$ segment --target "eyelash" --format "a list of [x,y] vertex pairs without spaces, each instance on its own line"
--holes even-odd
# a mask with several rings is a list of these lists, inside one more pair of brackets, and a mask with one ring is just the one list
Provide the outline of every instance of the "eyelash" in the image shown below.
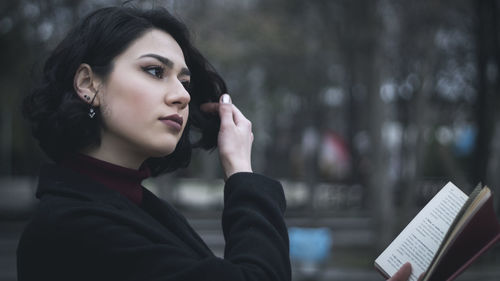
[[[144,70],[142,71],[144,71],[150,75],[153,76],[158,79],[163,79],[164,75],[165,69],[164,67],[157,65],[153,65],[155,66],[149,66],[141,68]],[[188,91],[190,90],[190,81],[185,81],[181,82],[185,89]],[[154,73],[150,72],[152,71],[156,72]]]
[[[159,79],[162,79],[164,74],[165,70],[162,66],[149,66],[147,67],[143,67],[143,70],[147,73]],[[155,73],[153,73],[149,72],[152,71],[159,71]]]

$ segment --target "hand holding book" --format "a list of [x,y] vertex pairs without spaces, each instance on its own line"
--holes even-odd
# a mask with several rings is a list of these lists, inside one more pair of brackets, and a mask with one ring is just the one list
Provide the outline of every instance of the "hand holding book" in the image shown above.
[[410,262],[414,266],[409,281],[417,281],[417,277],[424,273],[422,281],[446,280],[450,281],[455,278],[478,257],[500,240],[500,224],[496,218],[493,207],[492,194],[488,187],[477,187],[469,197],[450,182],[442,188],[440,192],[433,198],[375,261],[375,267],[386,277],[393,276],[398,269],[406,262]]
[[387,280],[388,281],[407,281],[409,278],[411,274],[412,270],[410,263],[405,263],[392,277]]

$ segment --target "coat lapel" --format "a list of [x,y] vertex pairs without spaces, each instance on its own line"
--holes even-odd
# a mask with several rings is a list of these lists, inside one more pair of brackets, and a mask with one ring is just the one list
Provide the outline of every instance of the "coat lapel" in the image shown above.
[[203,257],[213,256],[212,252],[201,238],[193,229],[189,224],[185,217],[183,216],[169,204],[157,197],[148,190],[144,188],[142,208],[159,222],[166,228],[173,232],[176,236],[200,255]]

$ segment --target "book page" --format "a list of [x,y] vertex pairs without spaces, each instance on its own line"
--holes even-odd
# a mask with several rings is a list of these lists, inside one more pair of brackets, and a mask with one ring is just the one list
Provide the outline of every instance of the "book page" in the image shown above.
[[417,281],[418,277],[427,269],[431,262],[450,226],[463,205],[467,201],[468,196],[450,182],[439,191],[383,252],[375,261],[375,266],[382,271],[391,276],[406,262],[412,263],[412,274],[409,281]]

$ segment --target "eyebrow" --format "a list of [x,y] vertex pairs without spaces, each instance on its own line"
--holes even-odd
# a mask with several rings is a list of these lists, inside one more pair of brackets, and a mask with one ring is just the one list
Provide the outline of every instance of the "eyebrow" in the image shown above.
[[[174,63],[169,59],[165,57],[155,54],[153,54],[149,53],[151,54],[146,54],[139,57],[139,58],[150,57],[155,59],[159,61],[171,69],[174,67]],[[179,74],[182,75],[191,76],[191,73],[188,68],[184,67],[183,67],[180,72]]]

